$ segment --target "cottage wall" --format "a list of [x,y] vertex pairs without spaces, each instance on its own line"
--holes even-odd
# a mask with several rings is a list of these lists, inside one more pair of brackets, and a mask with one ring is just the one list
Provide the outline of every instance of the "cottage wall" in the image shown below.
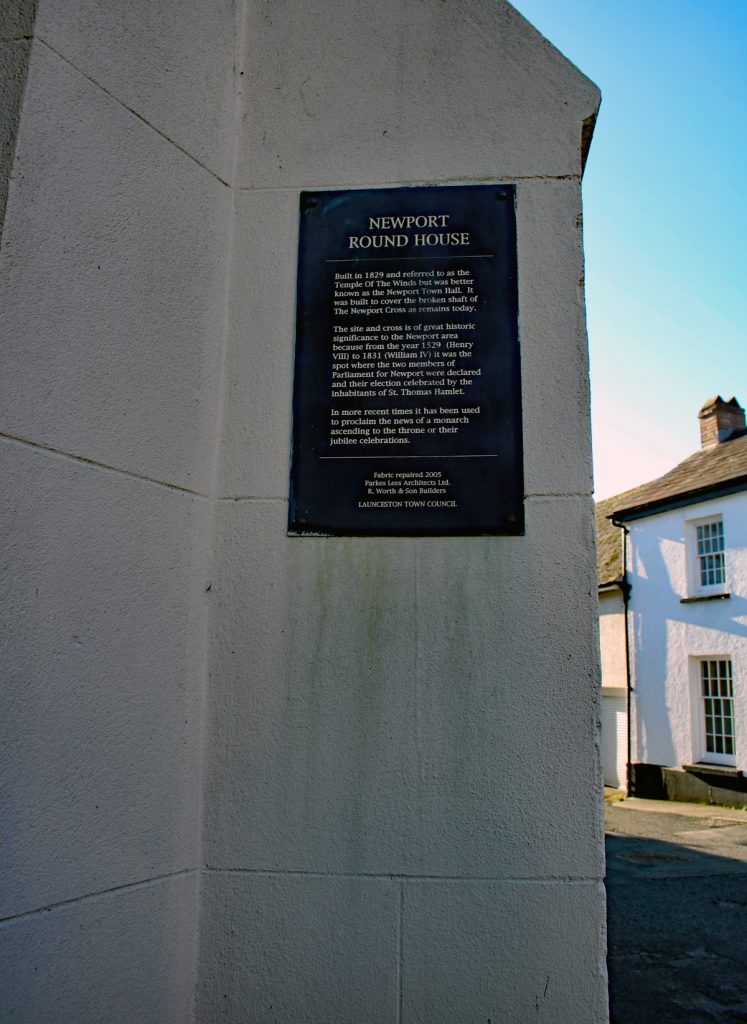
[[623,789],[627,784],[628,738],[627,720],[628,712],[625,625],[625,611],[622,591],[616,587],[599,591],[599,619],[601,666],[601,737],[603,760],[603,774],[605,785]]
[[[705,759],[702,739],[698,665],[701,658],[731,657],[733,667],[736,723],[737,769],[747,770],[747,537],[747,495],[733,494],[630,522],[629,571],[632,585],[631,600],[632,631],[635,638],[636,742],[635,761],[677,767]],[[694,593],[688,562],[692,566],[692,522],[712,516],[723,516],[728,598],[689,602]]]

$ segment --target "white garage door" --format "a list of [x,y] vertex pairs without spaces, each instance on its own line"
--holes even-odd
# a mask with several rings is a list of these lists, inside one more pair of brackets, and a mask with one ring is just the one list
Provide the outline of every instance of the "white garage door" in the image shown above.
[[626,784],[627,738],[626,713],[626,697],[617,690],[612,694],[605,694],[603,688],[601,721],[602,733],[602,750],[604,777],[604,785],[623,788]]

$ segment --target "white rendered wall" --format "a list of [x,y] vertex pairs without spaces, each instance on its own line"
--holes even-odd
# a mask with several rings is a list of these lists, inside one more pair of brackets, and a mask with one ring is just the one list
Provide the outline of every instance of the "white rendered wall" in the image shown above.
[[[463,1024],[465,1020],[583,1024],[606,1020],[596,616],[580,197],[582,123],[597,110],[598,92],[505,3],[385,0],[380,5],[325,0],[312,6],[248,4],[220,484],[211,615],[209,755],[198,1019],[266,1022],[317,1021]],[[286,537],[299,190],[486,180],[517,183],[527,534],[524,538],[335,539]]]
[[616,588],[599,594],[599,619],[601,666],[601,679],[602,687],[627,687],[626,666],[625,627],[624,603],[621,591]]
[[0,1016],[27,1024],[106,1021],[118,1024],[183,1024],[191,1019],[197,947],[201,738],[204,715],[210,520],[230,201],[224,151],[232,142],[233,11],[231,3],[40,0],[33,40],[22,41],[31,56],[5,220],[1,269],[0,469],[3,542],[0,658],[6,706],[3,716],[3,881],[0,932]]
[[622,592],[616,587],[599,593],[599,628],[600,638],[602,706],[601,711],[601,737],[604,779],[605,785],[622,788],[627,786],[627,681],[624,602]]
[[[701,712],[692,666],[701,657],[729,656],[732,660],[734,681],[737,769],[747,770],[747,496],[743,492],[630,522],[628,573],[632,584],[631,599],[635,659],[634,668],[637,719],[635,761],[677,767],[705,758],[700,746],[697,727]],[[723,516],[729,599],[681,604],[681,599],[690,595],[687,571],[687,522],[713,515]]]

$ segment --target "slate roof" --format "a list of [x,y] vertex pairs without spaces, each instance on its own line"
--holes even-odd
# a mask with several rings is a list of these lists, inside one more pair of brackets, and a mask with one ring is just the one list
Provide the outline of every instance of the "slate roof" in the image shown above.
[[623,534],[621,529],[614,526],[608,517],[616,511],[618,503],[634,496],[637,491],[644,488],[636,488],[596,503],[595,507],[597,539],[597,567],[598,585],[601,586],[621,580],[623,572],[622,547]]
[[598,582],[599,586],[619,580],[622,576],[622,530],[614,526],[607,517],[614,513],[617,518],[625,520],[653,514],[673,505],[691,504],[708,497],[709,493],[727,488],[735,490],[747,489],[747,430],[739,430],[727,440],[713,447],[700,449],[661,477],[596,504]]

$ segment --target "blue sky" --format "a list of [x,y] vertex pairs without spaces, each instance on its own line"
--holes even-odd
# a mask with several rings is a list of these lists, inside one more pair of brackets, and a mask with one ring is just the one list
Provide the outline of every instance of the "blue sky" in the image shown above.
[[660,475],[700,446],[696,411],[713,393],[747,402],[747,0],[513,0],[519,11],[602,89],[603,100],[584,180],[584,212],[596,497],[601,499]]

